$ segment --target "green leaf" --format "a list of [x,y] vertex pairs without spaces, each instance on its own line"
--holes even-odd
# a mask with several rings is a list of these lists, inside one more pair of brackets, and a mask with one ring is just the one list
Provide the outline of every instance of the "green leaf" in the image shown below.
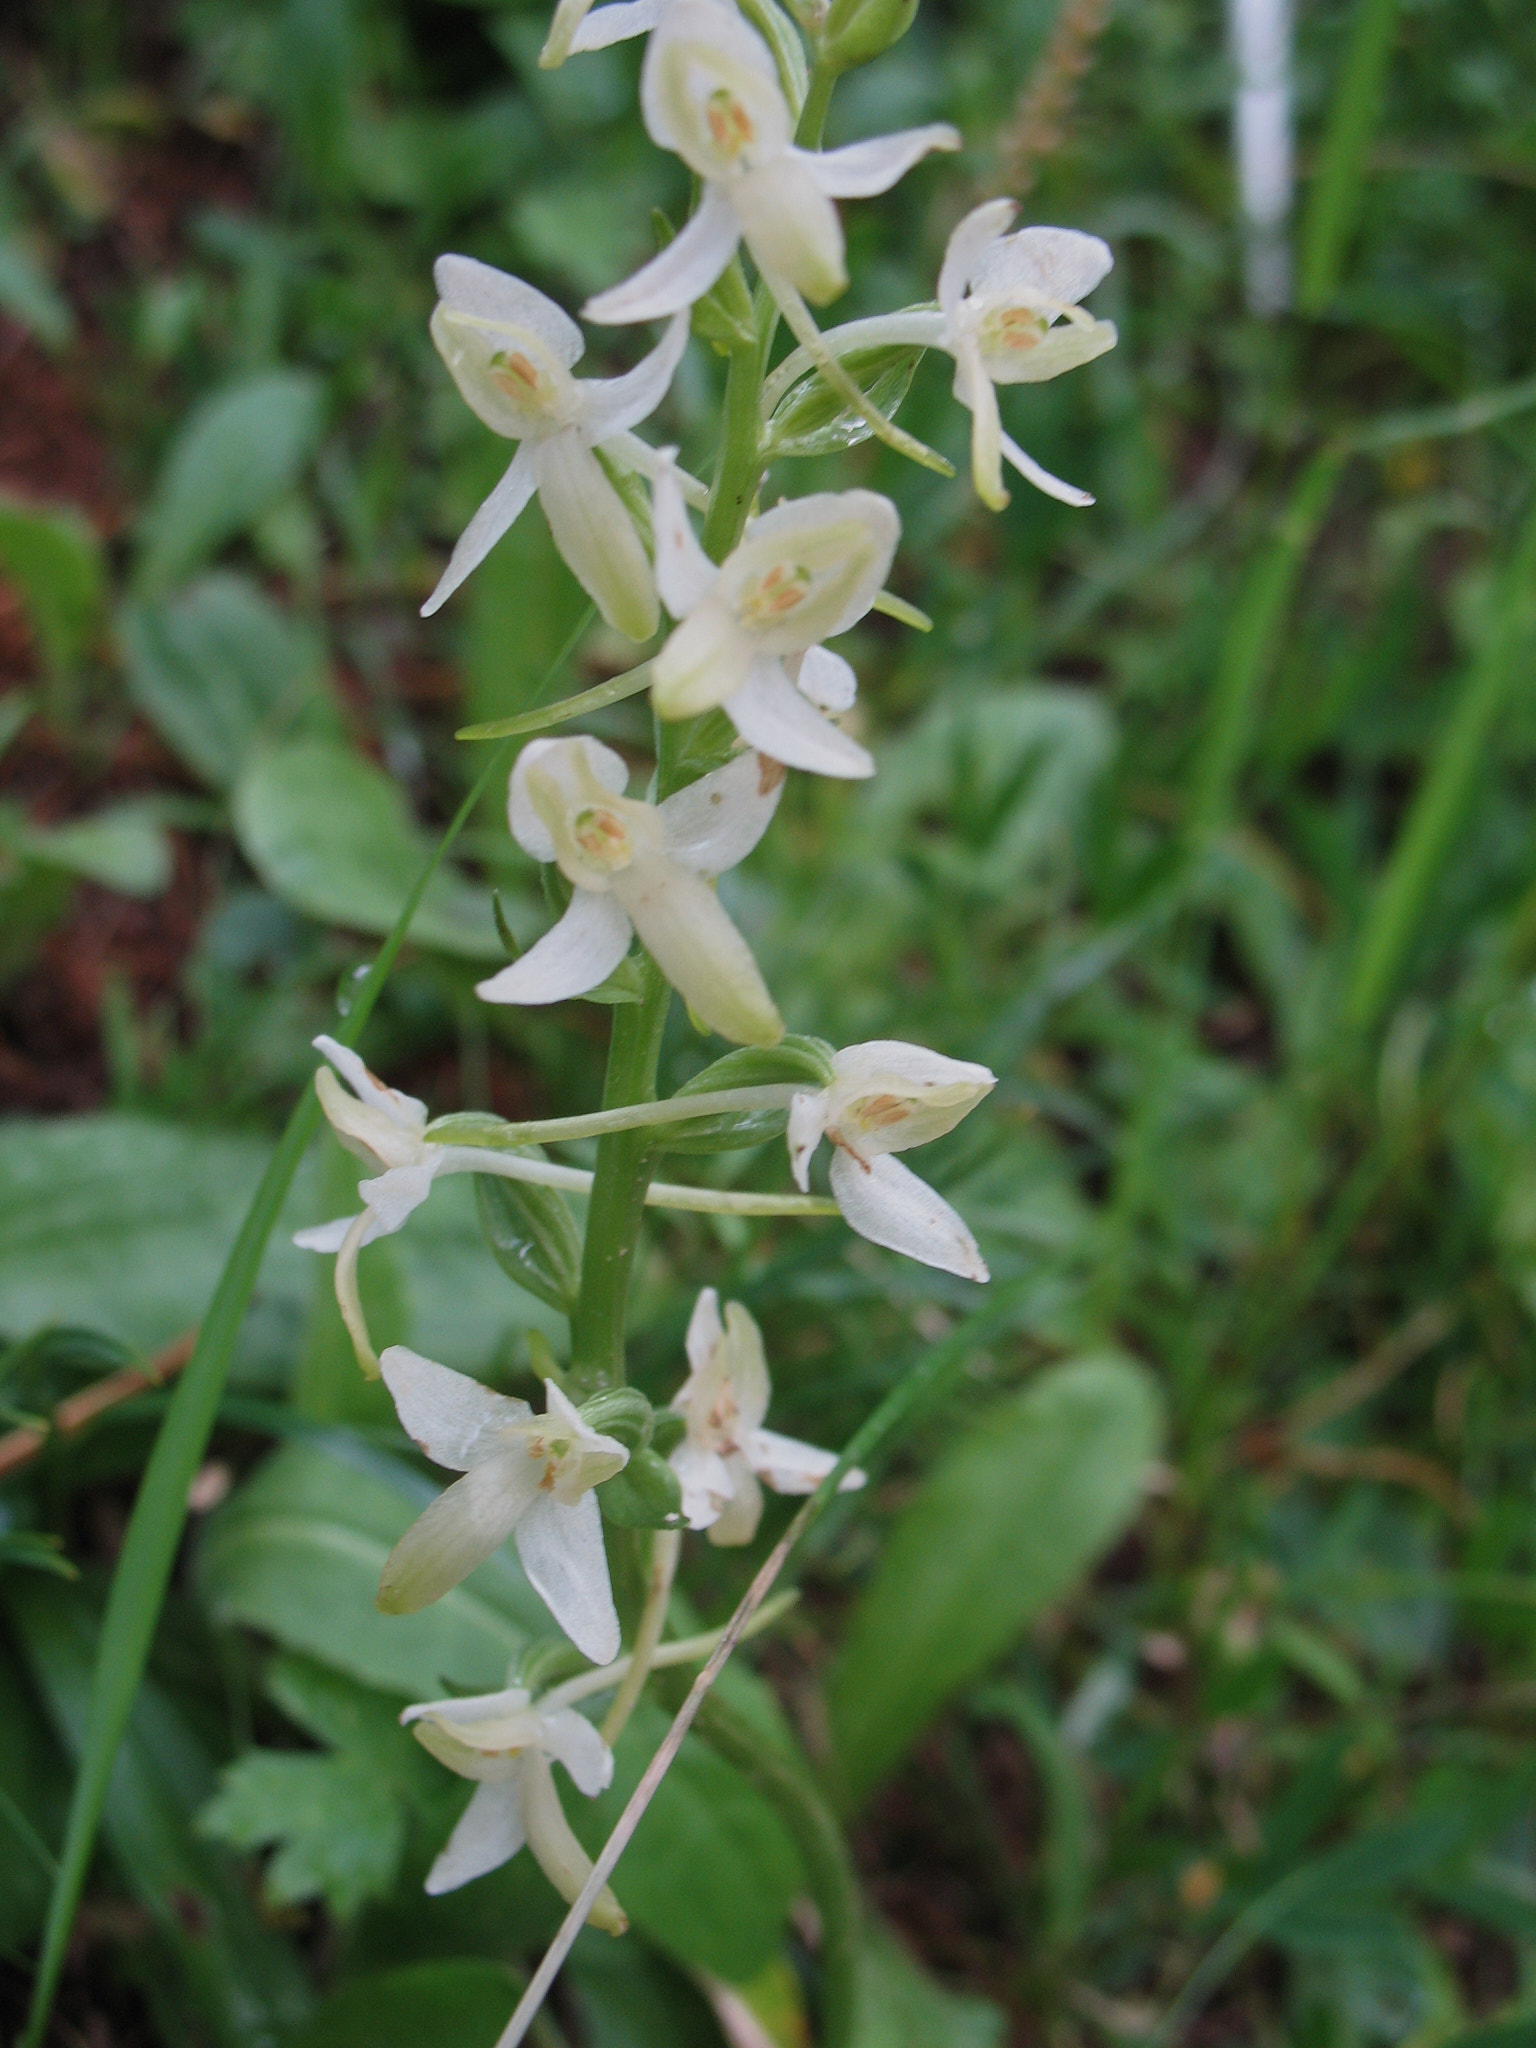
[[339,1437],[334,1452],[314,1442],[292,1443],[272,1455],[212,1518],[198,1552],[197,1586],[217,1620],[251,1627],[364,1683],[412,1700],[436,1697],[449,1689],[490,1690],[505,1683],[507,1668],[532,1638],[553,1633],[555,1626],[506,1547],[445,1597],[414,1616],[385,1616],[374,1606],[379,1577],[389,1550],[439,1490],[384,1453],[366,1454]]
[[[692,1735],[687,1738],[618,1866],[613,1887],[638,1928],[671,1956],[737,1983],[751,1979],[777,1951],[791,1900],[800,1886],[799,1858],[774,1810],[734,1767]],[[667,1728],[668,1716],[654,1704],[643,1701],[617,1745],[614,1784],[595,1802],[574,1796],[566,1808],[572,1827],[591,1855],[607,1837]]]
[[[242,850],[265,884],[286,902],[317,919],[373,934],[392,929],[430,845],[411,815],[403,791],[385,772],[335,741],[296,739],[261,752],[248,766],[233,791],[233,823]],[[446,867],[433,876],[410,927],[413,941],[477,961],[503,958],[486,891]]]
[[859,1998],[851,2048],[1000,2048],[1006,2024],[1002,2010],[984,1998],[954,1995],[934,1980],[882,1923],[871,1919],[866,1928],[859,1963]]
[[476,1956],[413,1963],[353,1979],[323,2002],[311,2020],[290,2037],[284,2048],[422,2048],[425,2043],[452,2043],[454,2048],[492,2048],[523,1988],[520,1979],[506,1966]]
[[24,603],[45,665],[56,674],[70,671],[79,662],[98,623],[103,600],[104,569],[100,540],[84,517],[70,506],[47,507],[28,504],[0,493],[0,574],[15,588]]
[[404,1840],[404,1818],[390,1787],[360,1760],[343,1755],[251,1750],[222,1772],[218,1791],[197,1816],[198,1833],[242,1850],[277,1847],[265,1870],[264,1891],[274,1905],[290,1905],[322,1897],[340,1920],[350,1919],[368,1899],[388,1894],[396,1876]]
[[118,893],[139,898],[151,898],[163,893],[173,877],[174,859],[169,840],[156,815],[152,801],[127,801],[87,817],[55,826],[0,824],[0,833],[13,850],[29,860],[90,880]]
[[[828,1086],[832,1078],[832,1048],[820,1039],[790,1035],[771,1048],[740,1048],[721,1057],[676,1090],[678,1096],[778,1084],[801,1085],[814,1091]],[[702,1154],[752,1146],[784,1134],[788,1110],[761,1110],[710,1116],[685,1126],[660,1126],[657,1135],[658,1148],[666,1152]]]
[[[872,427],[813,369],[796,381],[776,407],[765,429],[765,460],[816,456],[848,449],[872,437]],[[907,345],[852,350],[841,358],[843,366],[874,407],[888,419],[893,417],[908,391],[923,350]]]
[[488,1175],[474,1176],[477,1209],[482,1233],[495,1259],[512,1280],[558,1311],[568,1315],[574,1310],[580,1279],[582,1240],[567,1203],[557,1190]]
[[321,382],[313,373],[289,369],[263,373],[205,399],[189,414],[170,451],[144,517],[138,578],[141,589],[155,594],[172,586],[246,528],[291,488],[316,446],[321,426]]
[[37,1531],[7,1531],[0,1534],[0,1569],[10,1566],[37,1570],[70,1580],[79,1576],[77,1568],[62,1552],[62,1538]]
[[277,740],[292,726],[335,731],[340,723],[324,677],[324,653],[316,637],[286,614],[245,577],[220,571],[207,574],[170,601],[130,603],[119,615],[118,626],[132,699],[193,771],[215,788],[229,788],[261,743]]
[[895,1525],[872,1582],[855,1607],[844,1644],[831,1670],[828,1691],[841,1792],[851,1806],[870,1792],[955,1691],[987,1668],[1043,1609],[1066,1594],[1133,1516],[1161,1436],[1161,1401],[1150,1375],[1132,1360],[1106,1351],[1050,1368],[1018,1394],[996,1405],[942,1457]]
[[24,1674],[18,1654],[8,1635],[0,1637],[0,1946],[13,1953],[36,1937],[54,1868],[50,1845],[58,1839],[68,1795],[68,1782],[63,1758]]
[[62,348],[73,338],[76,323],[69,303],[47,275],[24,240],[14,230],[0,229],[0,309],[52,350]]
[[[257,1916],[238,1871],[224,1855],[194,1838],[190,1817],[212,1787],[212,1766],[198,1739],[157,1685],[141,1686],[107,1791],[103,1828],[123,1880],[154,1920],[163,1952],[145,1958],[144,1976],[163,2012],[178,2011],[177,2034],[210,2030],[219,2041],[273,2043],[282,2030],[303,2016],[309,2000],[298,1958]],[[16,1577],[6,1584],[6,1603],[21,1640],[30,1672],[61,1740],[77,1757],[85,1739],[96,1616],[80,1592]]]

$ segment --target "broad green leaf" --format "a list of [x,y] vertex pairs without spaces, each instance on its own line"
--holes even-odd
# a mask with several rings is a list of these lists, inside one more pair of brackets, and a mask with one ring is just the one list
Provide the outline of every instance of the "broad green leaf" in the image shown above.
[[0,819],[0,838],[22,857],[95,882],[118,893],[147,899],[162,894],[172,879],[174,860],[169,841],[151,803],[131,800],[89,816],[54,826],[14,825]]
[[291,1905],[322,1897],[338,1919],[350,1919],[368,1899],[387,1894],[395,1880],[404,1841],[404,1818],[391,1786],[361,1759],[339,1754],[252,1749],[222,1771],[218,1791],[197,1816],[198,1834],[242,1850],[276,1847],[264,1870],[264,1892],[273,1905]]
[[[41,1121],[17,1119],[0,1126],[0,1331],[20,1337],[50,1323],[88,1324],[134,1348],[155,1350],[196,1325],[269,1153],[265,1141],[236,1134],[178,1127],[130,1115],[106,1114]],[[305,1257],[280,1237],[265,1261],[257,1302],[272,1319],[296,1329],[311,1277]]]
[[[190,1817],[212,1788],[211,1761],[179,1711],[155,1684],[146,1682],[140,1689],[109,1786],[103,1821],[107,1842],[124,1881],[154,1920],[163,1953],[145,1958],[145,1978],[165,2016],[175,2013],[177,2035],[205,2028],[220,2042],[270,2044],[305,2014],[309,1994],[297,1956],[257,1915],[238,1870],[223,1854],[193,1836]],[[81,1592],[17,1577],[6,1584],[6,1604],[22,1642],[29,1669],[61,1741],[76,1756],[85,1740],[96,1617]]]
[[0,309],[51,349],[61,349],[74,337],[75,321],[69,302],[52,282],[24,239],[13,228],[0,228]]
[[333,1993],[286,2043],[284,2048],[425,2048],[425,2044],[452,2044],[452,2048],[492,2048],[521,1992],[521,1982],[509,1968],[478,1956],[416,1962],[355,1978]]
[[171,448],[143,519],[139,583],[147,593],[163,592],[198,567],[290,489],[315,448],[321,425],[321,382],[311,372],[288,369],[262,373],[204,399],[188,416]]
[[246,577],[216,570],[170,600],[130,603],[119,615],[118,626],[132,699],[192,770],[216,789],[230,787],[260,744],[280,739],[291,726],[336,730],[339,721],[324,678],[324,654],[315,635],[286,614]]
[[[814,369],[791,387],[774,411],[765,431],[765,452],[770,459],[817,456],[844,450],[871,438],[872,429]],[[878,412],[891,419],[905,397],[924,350],[904,345],[850,351],[840,360],[854,381]]]
[[45,664],[56,673],[71,670],[83,655],[100,618],[104,585],[104,568],[99,537],[74,507],[33,505],[0,493],[0,576],[16,590],[23,602]]
[[574,1308],[580,1279],[582,1238],[560,1191],[483,1174],[474,1176],[478,1215],[485,1241],[500,1266],[516,1283],[559,1312],[568,1315]]
[[259,1631],[367,1685],[410,1699],[434,1698],[451,1689],[490,1690],[505,1683],[508,1667],[533,1637],[554,1634],[555,1626],[506,1546],[444,1598],[414,1616],[385,1616],[374,1606],[379,1576],[391,1548],[439,1489],[384,1453],[366,1454],[339,1437],[333,1450],[312,1442],[291,1443],[268,1458],[210,1521],[197,1558],[197,1583],[215,1618]]
[[[581,2023],[581,2037],[587,2048],[721,2048],[722,2037],[718,2023],[700,1994],[680,1971],[639,1940],[615,1940],[588,1929],[576,1942],[561,1979]],[[772,2043],[797,2042],[793,2034],[770,2036]]]
[[951,1994],[922,1968],[884,1924],[871,1919],[866,1927],[859,1960],[859,1996],[852,2048],[1000,2048],[1006,2023],[1002,2010],[984,1998]]
[[[772,1807],[735,1768],[694,1736],[688,1737],[614,1874],[613,1888],[638,1928],[666,1952],[683,1962],[739,1983],[753,1977],[777,1950],[791,1900],[801,1885],[798,1855]],[[642,1702],[616,1748],[614,1784],[595,1802],[576,1796],[565,1801],[570,1823],[589,1853],[597,1853],[669,1725],[660,1707]]]
[[1129,1359],[1106,1351],[1041,1372],[1022,1392],[997,1404],[941,1458],[894,1526],[873,1580],[855,1607],[828,1685],[840,1792],[850,1805],[858,1803],[898,1760],[955,1691],[987,1668],[1046,1606],[1065,1595],[1132,1517],[1161,1437],[1161,1400],[1148,1373]]
[[[831,1047],[821,1040],[792,1034],[772,1048],[739,1048],[713,1062],[675,1091],[680,1096],[778,1084],[795,1085],[814,1091],[831,1083]],[[783,1134],[787,1120],[787,1110],[761,1110],[707,1117],[687,1126],[662,1126],[657,1133],[660,1149],[678,1153],[706,1153],[752,1146]]]
[[[297,739],[262,751],[243,772],[233,794],[233,820],[240,847],[265,884],[286,902],[318,920],[380,935],[390,931],[431,848],[399,786],[382,770],[335,741]],[[488,893],[445,866],[433,877],[410,929],[416,942],[471,959],[499,960],[503,957]]]

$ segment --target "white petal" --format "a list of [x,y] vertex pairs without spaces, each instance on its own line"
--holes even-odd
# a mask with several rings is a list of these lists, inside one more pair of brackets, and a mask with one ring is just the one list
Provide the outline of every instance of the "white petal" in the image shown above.
[[754,661],[747,683],[726,701],[723,707],[749,745],[793,768],[839,778],[863,778],[875,774],[874,760],[862,746],[829,722],[789,680],[780,662],[770,660]]
[[583,309],[583,318],[603,324],[626,324],[669,317],[703,298],[730,261],[740,238],[740,227],[731,204],[716,186],[706,186],[697,210],[671,242],[627,281],[592,298]]
[[468,1468],[486,1432],[505,1424],[529,1419],[533,1412],[526,1402],[498,1394],[470,1378],[400,1345],[387,1347],[381,1356],[382,1376],[393,1399],[403,1429],[435,1464],[462,1472]]
[[608,1665],[618,1654],[621,1637],[612,1595],[596,1492],[588,1492],[576,1504],[565,1506],[540,1492],[517,1522],[515,1543],[527,1577],[573,1645],[596,1665]]
[[429,599],[421,608],[421,616],[432,616],[484,559],[524,509],[537,487],[537,476],[530,444],[521,444],[503,477],[472,517],[455,546],[452,555]]
[[657,629],[659,610],[651,564],[628,512],[592,450],[575,433],[566,430],[535,444],[534,459],[541,502],[559,552],[609,624],[636,641],[648,639]]
[[522,1848],[526,1839],[522,1822],[518,1789],[514,1781],[479,1784],[441,1854],[435,1859],[425,1883],[426,1893],[437,1897],[503,1865]]
[[662,601],[675,620],[685,618],[705,600],[717,581],[718,571],[703,550],[690,523],[674,460],[675,451],[670,451],[651,482],[656,580]]
[[822,711],[837,714],[847,712],[857,699],[857,675],[845,658],[818,644],[806,651],[794,676],[794,682],[801,694]]
[[1021,293],[1059,304],[1074,304],[1093,290],[1114,265],[1113,253],[1101,238],[1075,230],[1035,225],[1001,240],[983,254],[971,281],[980,293],[1006,295]]
[[733,1452],[726,1460],[730,1492],[708,1533],[710,1544],[723,1547],[745,1545],[755,1536],[763,1508],[762,1490],[756,1477],[741,1452]]
[[719,595],[734,611],[758,652],[781,655],[798,653],[844,632],[865,615],[887,579],[900,534],[900,520],[894,506],[883,495],[865,490],[817,493],[780,503],[750,523],[742,542],[720,567]]
[[975,208],[960,221],[949,238],[937,286],[937,295],[942,312],[948,317],[962,298],[989,245],[1005,232],[1017,213],[1017,204],[1009,198],[990,200]]
[[611,1783],[614,1769],[612,1752],[595,1727],[572,1708],[561,1708],[541,1715],[541,1745],[547,1755],[563,1764],[577,1789],[589,1797],[595,1797]]
[[[744,1452],[754,1471],[774,1490],[782,1494],[797,1495],[812,1493],[837,1462],[838,1454],[759,1427],[746,1439]],[[855,1466],[848,1471],[840,1482],[839,1491],[857,1490],[865,1484],[867,1475]]]
[[409,1217],[427,1198],[444,1155],[442,1148],[433,1148],[439,1156],[420,1164],[392,1168],[380,1176],[360,1182],[359,1192],[378,1225],[371,1236],[392,1234],[402,1228]]
[[415,1703],[402,1710],[398,1718],[402,1727],[430,1717],[449,1724],[472,1723],[527,1710],[532,1695],[523,1687],[506,1687],[492,1693],[477,1695],[461,1695],[448,1699]]
[[745,682],[753,659],[753,644],[724,600],[713,589],[675,627],[652,663],[651,703],[657,715],[665,720],[695,716],[720,704]]
[[860,1162],[841,1149],[834,1154],[830,1174],[832,1192],[847,1223],[865,1239],[931,1266],[976,1281],[987,1281],[989,1273],[968,1227],[947,1202],[898,1160],[885,1153]]
[[649,32],[657,25],[664,11],[665,0],[614,0],[614,4],[605,5],[588,14],[570,40],[569,48],[572,54],[599,50]]
[[708,882],[665,855],[639,860],[614,877],[614,890],[655,962],[705,1025],[737,1043],[772,1045],[783,1035],[783,1024],[750,950]]
[[790,140],[793,121],[780,85],[777,68],[765,41],[732,7],[719,5],[717,0],[674,0],[650,42],[642,69],[640,94],[643,119],[653,142],[677,154],[705,182],[734,178],[746,167],[780,155]]
[[963,139],[956,128],[940,122],[809,156],[819,188],[830,196],[848,198],[869,197],[888,191],[913,165],[930,152],[959,150]]
[[1079,508],[1091,506],[1096,502],[1093,495],[1054,476],[1035,461],[1003,431],[1000,435],[1001,452],[1013,467],[1028,481],[1045,494],[1066,504]]
[[716,1358],[729,1384],[736,1417],[734,1428],[744,1437],[759,1428],[767,1412],[772,1390],[760,1329],[742,1303],[733,1301],[726,1303],[724,1337]]
[[731,1478],[724,1461],[717,1452],[685,1440],[670,1453],[669,1463],[678,1477],[683,1515],[690,1530],[701,1531],[711,1526],[731,1496]]
[[479,1458],[462,1477],[438,1496],[400,1539],[384,1565],[376,1603],[386,1613],[414,1613],[452,1589],[505,1541],[536,1490],[541,1466],[519,1452]]
[[581,798],[580,775],[588,773],[615,795],[622,795],[628,784],[629,768],[620,754],[586,734],[566,739],[535,739],[522,748],[508,783],[508,822],[512,836],[532,858],[544,864],[557,860],[556,842],[528,795],[526,780],[529,769],[537,767],[560,782],[575,800]]
[[1059,323],[1040,336],[1032,347],[1021,349],[989,347],[982,354],[989,375],[996,384],[1031,384],[1047,381],[1098,358],[1117,344],[1118,336],[1114,322],[1085,320]]
[[386,1085],[374,1076],[357,1053],[324,1033],[312,1039],[312,1043],[341,1074],[360,1101],[377,1110],[403,1129],[417,1133],[424,1129],[427,1119],[427,1109],[424,1103]]
[[713,877],[741,863],[765,833],[781,798],[785,777],[778,759],[748,750],[668,798],[659,807],[668,855],[697,872]]
[[1009,494],[1002,480],[1002,429],[995,389],[986,374],[974,343],[967,341],[956,355],[955,395],[972,411],[972,482],[978,496],[991,510],[1000,511],[1009,503]]
[[478,260],[455,254],[444,254],[434,264],[434,280],[440,299],[453,310],[493,325],[526,328],[541,340],[567,369],[576,363],[583,353],[584,340],[579,327],[552,299],[523,281]]
[[830,1097],[828,1089],[799,1093],[791,1099],[786,1135],[793,1176],[801,1191],[807,1191],[810,1159],[825,1133]]
[[761,272],[786,278],[813,304],[824,304],[839,295],[847,286],[844,233],[834,204],[823,188],[813,167],[819,160],[802,152],[787,150],[731,182],[730,195],[748,247]]
[[579,388],[585,404],[584,427],[590,438],[600,442],[630,429],[651,415],[665,396],[687,345],[690,328],[688,315],[682,311],[673,318],[660,343],[629,372],[612,380],[585,380]]
[[[723,1326],[720,1315],[718,1292],[712,1287],[704,1287],[698,1296],[686,1331],[685,1350],[691,1372],[697,1374],[706,1372],[714,1360],[716,1349],[723,1336]],[[674,1407],[678,1406],[686,1392],[685,1388],[674,1401]]]
[[[332,1254],[339,1251],[356,1219],[355,1215],[294,1232],[291,1241],[299,1248],[323,1254]],[[365,1245],[380,1234],[375,1220],[363,1239]]]
[[627,953],[632,935],[631,921],[613,895],[577,888],[562,919],[517,960],[475,988],[482,1000],[494,1003],[536,1006],[562,1001],[585,993],[609,977]]

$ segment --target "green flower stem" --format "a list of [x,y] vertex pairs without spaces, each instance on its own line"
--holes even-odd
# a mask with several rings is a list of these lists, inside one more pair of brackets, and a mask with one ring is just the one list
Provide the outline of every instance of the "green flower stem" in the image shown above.
[[[298,1166],[321,1120],[315,1090],[306,1087],[262,1177],[201,1324],[190,1360],[168,1405],[138,1492],[106,1603],[92,1675],[87,1728],[42,1942],[27,2024],[17,2048],[41,2048],[66,1955],[69,1935],[94,1850],[110,1776],[149,1652],[185,1523],[189,1486],[204,1456],[264,1250]],[[337,1037],[350,1047],[360,1039],[432,877],[497,776],[505,772],[513,748],[503,745],[488,760],[413,886],[394,926],[359,987]],[[591,625],[595,612],[589,607],[547,671],[539,695],[552,684]]]
[[799,1850],[821,1924],[819,2048],[848,2048],[855,2036],[861,1913],[857,1881],[842,1830],[814,1784],[793,1760],[765,1746],[756,1730],[740,1718],[715,1692],[704,1698],[697,1717],[697,1730],[712,1749],[737,1767],[774,1806]]
[[722,562],[739,541],[759,485],[761,472],[759,403],[762,380],[762,353],[756,341],[739,343],[731,349],[727,373],[723,429],[713,486],[701,536],[703,548],[713,562]]
[[805,100],[798,121],[795,138],[796,146],[809,150],[820,150],[826,119],[833,91],[839,74],[822,60],[818,59],[813,66]]
[[[571,1388],[579,1399],[625,1382],[625,1320],[629,1285],[655,1147],[644,1129],[615,1132],[600,1141],[588,1215],[578,1299],[572,1322]],[[661,1039],[670,1005],[671,989],[648,955],[642,955],[643,993],[641,1003],[615,1008],[603,1103],[605,1111],[653,1100]]]

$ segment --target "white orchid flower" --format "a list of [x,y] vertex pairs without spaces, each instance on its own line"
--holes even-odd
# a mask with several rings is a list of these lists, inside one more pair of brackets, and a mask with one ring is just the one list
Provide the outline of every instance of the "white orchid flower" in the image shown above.
[[513,838],[538,861],[556,862],[575,892],[560,921],[519,959],[477,987],[482,999],[501,1004],[548,1004],[582,994],[601,983],[623,960],[635,931],[664,975],[706,1025],[738,1043],[772,1044],[784,1027],[749,949],[722,906],[709,880],[741,861],[763,835],[777,805],[785,773],[778,759],[746,752],[655,806],[624,797],[629,770],[620,755],[588,736],[533,741],[522,750],[510,779],[508,814]]
[[721,705],[748,743],[792,767],[832,776],[861,778],[875,772],[870,754],[821,714],[850,707],[858,684],[849,663],[819,643],[848,629],[868,612],[890,569],[901,527],[891,501],[867,490],[820,494],[782,503],[749,523],[742,541],[719,567],[708,559],[693,532],[674,470],[664,463],[653,483],[657,580],[664,603],[679,623],[652,663],[652,703],[659,716],[676,720]]
[[671,0],[651,35],[642,70],[641,99],[645,125],[654,142],[680,156],[703,182],[702,202],[675,240],[628,281],[595,297],[584,310],[586,318],[607,323],[628,323],[672,316],[707,293],[743,240],[773,294],[788,311],[783,290],[822,304],[847,286],[843,234],[834,199],[882,194],[928,152],[961,146],[957,130],[937,123],[819,154],[793,146],[794,121],[767,44],[745,20],[716,0]]
[[969,1228],[945,1200],[891,1155],[937,1138],[952,1129],[995,1085],[995,1077],[985,1066],[951,1059],[921,1047],[897,1041],[870,1041],[845,1048],[832,1055],[833,1079],[828,1087],[795,1095],[788,1114],[787,1139],[793,1173],[799,1188],[807,1189],[810,1159],[823,1136],[835,1147],[830,1170],[831,1191],[847,1223],[864,1238],[923,1263],[980,1282],[990,1276]]
[[635,640],[648,639],[658,624],[657,594],[645,546],[594,450],[601,445],[623,468],[649,470],[654,453],[630,431],[662,402],[687,343],[689,323],[679,314],[655,349],[627,374],[612,380],[577,380],[570,373],[585,349],[580,329],[552,299],[506,273],[461,255],[440,256],[433,273],[440,297],[431,319],[431,336],[463,397],[485,426],[521,444],[507,471],[466,527],[433,593],[421,610],[433,614],[491,550],[537,491],[557,547],[608,623]]
[[[744,1545],[754,1537],[764,1507],[760,1481],[782,1494],[811,1494],[837,1463],[837,1454],[762,1428],[769,1403],[770,1383],[759,1327],[741,1303],[727,1302],[723,1323],[716,1289],[704,1288],[696,1303],[685,1338],[690,1375],[670,1404],[685,1420],[687,1434],[668,1459],[679,1479],[684,1512],[691,1530],[706,1530],[716,1545]],[[840,1492],[863,1487],[867,1475],[852,1467],[840,1481]]]
[[588,1428],[578,1411],[554,1383],[546,1381],[546,1414],[538,1418],[526,1402],[492,1392],[473,1380],[400,1345],[382,1353],[382,1374],[404,1429],[433,1462],[465,1475],[439,1495],[396,1544],[383,1568],[377,1600],[384,1613],[413,1613],[443,1596],[512,1536],[528,1580],[577,1649],[597,1665],[612,1662],[621,1643],[594,1487],[620,1471],[629,1460],[625,1446]]
[[[595,1727],[571,1707],[544,1707],[519,1687],[495,1693],[408,1706],[399,1717],[431,1755],[461,1776],[476,1782],[475,1792],[425,1881],[425,1891],[434,1896],[449,1892],[504,1864],[526,1844],[555,1888],[568,1903],[575,1900],[593,1867],[565,1818],[553,1780],[551,1764],[560,1762],[579,1791],[592,1798],[607,1788],[613,1777],[613,1755]],[[589,1923],[616,1935],[624,1932],[628,1921],[612,1892],[604,1886],[589,1915]]]
[[[1117,345],[1115,324],[1095,319],[1078,304],[1112,269],[1113,254],[1101,238],[1075,230],[1040,225],[1005,233],[1018,210],[1013,200],[985,202],[965,217],[950,236],[938,282],[938,308],[915,308],[846,324],[822,338],[839,356],[856,349],[905,344],[942,349],[955,359],[954,395],[972,412],[972,473],[975,490],[991,510],[1001,510],[1010,500],[1001,475],[1003,460],[1045,494],[1078,508],[1094,504],[1093,495],[1050,474],[1002,430],[996,385],[1044,382],[1092,360]],[[813,359],[802,349],[780,366],[764,391],[767,408],[810,368]]]

